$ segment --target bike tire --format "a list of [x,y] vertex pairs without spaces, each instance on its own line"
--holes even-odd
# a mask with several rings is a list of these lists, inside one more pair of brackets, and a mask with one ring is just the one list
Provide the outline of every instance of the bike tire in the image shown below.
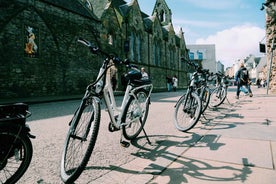
[[100,106],[96,99],[92,97],[84,99],[80,107],[75,114],[70,124],[70,126],[65,142],[61,160],[61,178],[63,182],[68,183],[73,183],[81,174],[85,168],[89,160],[95,145],[99,129],[100,123],[100,117],[101,115]]
[[[27,170],[29,166],[32,159],[33,151],[33,149],[31,141],[27,134],[23,133],[18,133],[22,127],[17,126],[12,126],[12,129],[7,127],[9,126],[3,127],[1,125],[0,130],[0,141],[1,139],[0,146],[0,183],[13,184],[15,184],[24,174]],[[13,144],[7,145],[8,142]],[[7,152],[5,151],[10,150]]]
[[204,113],[208,106],[209,105],[211,93],[209,88],[208,87],[204,87],[203,91],[204,90],[201,94],[201,97],[200,97],[202,101],[202,108],[201,113]]
[[[200,98],[196,93],[192,92],[191,94],[186,94],[181,97],[177,103],[175,107],[174,120],[175,127],[180,131],[186,132],[194,127],[198,121],[200,117],[202,109],[201,99]],[[187,97],[186,99],[186,95],[188,95]]]
[[218,87],[214,89],[211,94],[209,106],[213,108],[213,107],[217,107],[222,104],[225,100],[227,95],[227,89],[223,87]]
[[[148,114],[149,108],[149,104],[150,102],[148,98],[148,94],[146,90],[142,89],[139,89],[135,94],[137,97],[137,101],[132,95],[130,98],[123,113],[122,117],[122,121],[125,125],[122,126],[122,130],[124,137],[128,140],[132,140],[136,138],[139,135],[143,128],[145,124]],[[138,106],[139,104],[142,108],[140,112]]]

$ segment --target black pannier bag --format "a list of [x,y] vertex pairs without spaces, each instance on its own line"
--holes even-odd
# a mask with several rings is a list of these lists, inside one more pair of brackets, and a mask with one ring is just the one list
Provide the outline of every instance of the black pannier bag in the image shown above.
[[123,86],[126,87],[128,83],[128,82],[132,83],[136,80],[140,80],[142,78],[142,74],[139,69],[135,68],[130,69],[127,73],[126,73],[122,75],[121,80]]

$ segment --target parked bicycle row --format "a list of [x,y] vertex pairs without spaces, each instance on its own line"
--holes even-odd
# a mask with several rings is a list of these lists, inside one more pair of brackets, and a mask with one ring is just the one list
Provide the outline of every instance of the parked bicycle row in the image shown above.
[[192,62],[188,61],[188,64],[192,66],[195,70],[191,77],[187,91],[182,95],[178,101],[175,106],[174,120],[175,126],[178,130],[183,131],[187,131],[191,129],[196,125],[200,118],[204,113],[207,108],[208,107],[212,108],[217,107],[223,103],[227,97],[228,79],[224,74],[220,73],[216,73],[214,74],[205,69],[203,69],[199,66]]
[[[150,79],[142,77],[141,71],[136,67],[130,64],[129,60],[122,60],[115,56],[103,51],[92,43],[82,38],[77,40],[88,48],[94,54],[100,54],[105,56],[97,77],[95,81],[88,85],[85,93],[69,124],[69,129],[65,141],[60,163],[61,167],[60,174],[61,178],[64,183],[73,183],[81,174],[85,168],[89,160],[95,146],[100,126],[101,114],[101,101],[104,100],[110,119],[108,128],[110,132],[121,131],[120,143],[124,148],[130,145],[129,141],[133,140],[143,131],[150,145],[144,126],[146,122],[149,110],[150,98],[153,87]],[[32,145],[29,138],[35,138],[30,134],[30,130],[25,123],[26,118],[28,115],[28,106],[25,104],[17,104],[13,105],[0,107],[1,120],[0,123],[0,136],[1,140],[0,149],[0,183],[16,183],[25,172],[30,164],[32,156]],[[222,73],[213,74],[206,70],[204,70],[190,62],[187,62],[196,69],[192,76],[187,90],[180,98],[175,106],[174,120],[176,128],[181,131],[187,131],[193,128],[207,108],[217,107],[225,101],[227,94],[227,79]],[[114,93],[112,86],[110,71],[116,65],[125,65],[128,71],[123,78],[126,85],[126,90],[122,101],[119,106],[115,100]],[[209,81],[215,81],[215,86],[210,88]],[[14,165],[11,169],[10,165]]]

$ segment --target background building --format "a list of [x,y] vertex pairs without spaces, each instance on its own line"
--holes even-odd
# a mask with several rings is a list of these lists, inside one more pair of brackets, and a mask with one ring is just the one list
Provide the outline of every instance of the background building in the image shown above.
[[[0,63],[0,92],[1,98],[10,98],[40,96],[58,96],[78,94],[82,94],[87,84],[97,76],[97,72],[102,62],[103,57],[94,55],[88,52],[88,49],[76,42],[77,38],[82,37],[93,42],[107,52],[115,53],[122,58],[128,57],[139,67],[145,67],[153,82],[155,91],[166,89],[166,75],[178,75],[179,87],[187,87],[187,67],[185,62],[181,62],[181,58],[187,58],[188,54],[183,31],[175,32],[171,20],[172,13],[164,0],[157,0],[151,16],[140,11],[138,0],[132,0],[129,4],[122,0],[76,0],[72,1],[64,0],[11,0],[0,2],[1,9],[0,26]],[[118,90],[122,89],[119,77],[127,70],[124,66],[120,66],[117,73],[118,85]]]
[[264,72],[266,68],[266,58],[265,56],[261,57],[256,57],[253,55],[249,55],[249,56],[243,59],[236,60],[232,67],[227,68],[225,74],[233,78],[234,78],[236,73],[240,68],[240,64],[243,63],[249,72],[249,76],[250,80],[254,83],[259,79],[262,80],[266,80],[266,76],[265,76]]
[[216,73],[217,71],[217,63],[216,58],[215,45],[213,44],[200,44],[196,45],[187,45],[187,47],[189,51],[189,56],[190,60],[200,63],[204,69],[209,69],[210,72]]
[[224,65],[219,61],[217,61],[216,64],[216,71],[219,72],[224,73],[225,69],[224,71]]

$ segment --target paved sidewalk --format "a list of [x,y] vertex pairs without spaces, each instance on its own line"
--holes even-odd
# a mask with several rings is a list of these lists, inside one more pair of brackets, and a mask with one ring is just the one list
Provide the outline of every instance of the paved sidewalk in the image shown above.
[[275,160],[276,156],[276,115],[275,111],[276,95],[266,95],[266,89],[253,87],[254,97],[241,96],[239,100],[234,99],[235,95],[234,91],[229,93],[229,100],[230,104],[226,104],[222,107],[217,109],[219,113],[215,113],[215,111],[209,111],[206,117],[211,120],[205,124],[207,125],[198,129],[193,135],[200,135],[204,134],[199,141],[187,149],[158,176],[154,177],[149,183],[171,183],[175,184],[182,183],[202,184],[226,183],[271,184],[276,182]]
[[[236,183],[255,184],[273,184],[276,180],[275,162],[276,156],[276,115],[275,111],[276,95],[266,95],[266,89],[253,87],[254,96],[252,98],[241,95],[239,100],[235,100],[235,90],[233,87],[229,89],[228,100],[216,109],[208,109],[205,115],[206,119],[202,118],[198,124],[188,133],[179,132],[174,135],[168,135],[158,139],[150,145],[143,145],[140,152],[136,153],[137,159],[124,165],[113,168],[115,169],[91,183],[103,183],[107,184],[120,183],[139,184],[143,183],[154,184],[179,184],[183,183],[202,184],[227,183],[236,184]],[[151,141],[154,138],[150,137]]]
[[[253,98],[241,95],[239,100],[235,99],[235,87],[229,87],[228,100],[216,109],[207,109],[205,115],[196,126],[187,133],[176,130],[173,123],[174,105],[184,91],[158,93],[152,95],[149,114],[145,128],[151,142],[150,145],[142,132],[128,149],[118,146],[119,135],[109,134],[107,129],[109,117],[107,113],[102,113],[102,122],[97,144],[86,169],[75,182],[75,184],[180,184],[188,183],[193,184],[216,184],[220,183],[239,184],[274,184],[276,180],[276,115],[275,111],[276,95],[266,95],[266,89],[253,87]],[[62,106],[55,106],[50,103],[45,106],[53,109],[49,113],[43,104],[32,105],[32,113],[37,115],[37,119],[29,122],[32,132],[37,138],[33,140],[34,153],[31,164],[27,172],[17,184],[62,184],[59,174],[60,164],[60,159],[68,124],[71,118],[71,110],[62,113],[64,109],[71,108],[73,113],[75,108],[74,102],[69,105],[65,101]],[[38,115],[41,110],[47,114],[43,119]],[[44,99],[34,99],[33,103],[42,102]],[[50,115],[58,107],[58,112]]]

